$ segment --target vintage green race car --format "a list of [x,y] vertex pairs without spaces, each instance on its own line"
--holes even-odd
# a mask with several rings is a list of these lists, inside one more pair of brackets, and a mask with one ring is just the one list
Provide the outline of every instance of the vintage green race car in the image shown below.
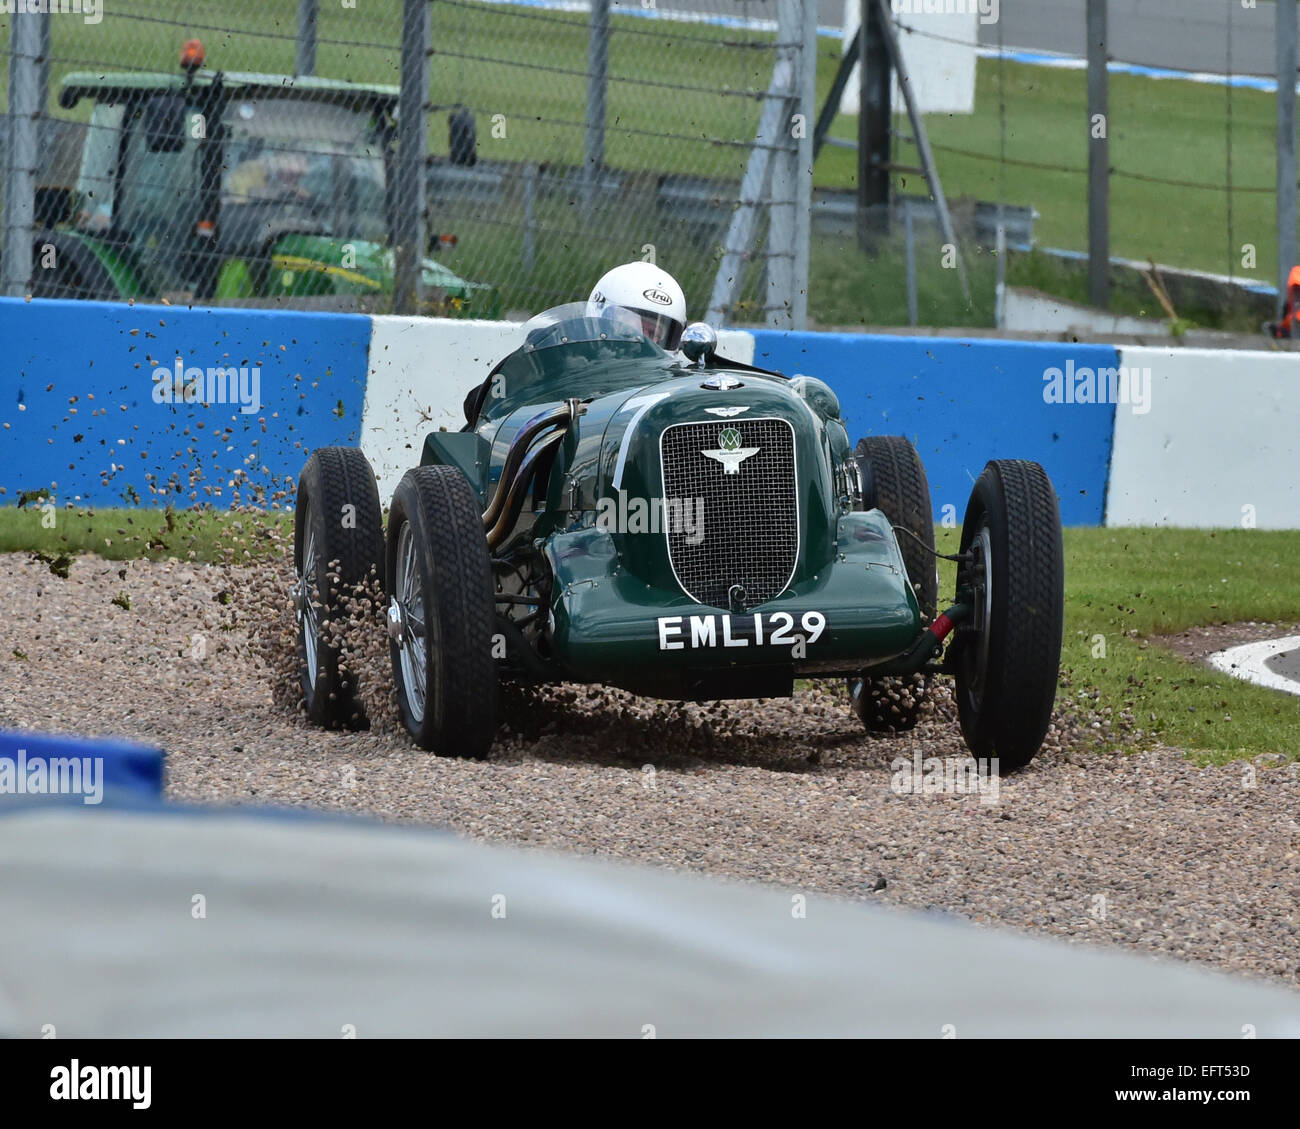
[[872,436],[852,445],[832,389],[811,376],[790,378],[718,357],[716,334],[700,322],[686,328],[681,355],[669,355],[645,337],[634,314],[612,308],[593,318],[581,302],[542,314],[528,324],[525,344],[505,358],[467,399],[465,430],[427,434],[420,465],[407,472],[394,492],[385,533],[374,474],[359,449],[317,449],[302,472],[297,496],[295,554],[302,682],[309,717],[325,725],[362,724],[354,680],[328,627],[366,576],[381,577],[396,688],[403,720],[419,745],[442,754],[484,756],[495,739],[500,679],[601,683],[656,697],[701,700],[790,696],[797,678],[847,678],[855,710],[871,731],[902,731],[915,724],[931,675],[954,675],[962,730],[970,750],[1006,771],[1026,765],[1042,744],[1054,703],[1063,635],[1063,548],[1057,498],[1041,466],[1022,461],[990,461],[972,491],[961,535],[955,601],[940,615],[931,502],[925,471],[910,441]]

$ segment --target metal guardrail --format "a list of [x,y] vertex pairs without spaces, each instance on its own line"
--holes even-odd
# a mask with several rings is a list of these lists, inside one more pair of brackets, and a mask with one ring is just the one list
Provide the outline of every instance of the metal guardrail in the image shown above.
[[[447,206],[498,207],[531,193],[535,199],[578,199],[582,191],[593,190],[597,197],[613,199],[628,189],[633,176],[608,169],[593,184],[576,166],[550,165],[520,166],[511,162],[479,161],[473,168],[435,159],[430,165],[426,184],[431,217]],[[715,239],[726,227],[738,199],[739,182],[672,174],[657,174],[654,192],[655,209],[678,222],[693,225],[706,238]],[[978,201],[971,205],[954,201],[953,210],[960,213],[965,207],[973,211],[972,229],[980,246],[994,248],[999,222],[1005,227],[1008,246],[1015,250],[1030,250],[1035,244],[1036,209]],[[810,217],[813,230],[822,234],[851,236],[857,231],[857,193],[847,189],[815,189]],[[918,227],[939,226],[935,202],[927,197],[902,196],[893,204],[890,219],[902,227],[909,211]]]

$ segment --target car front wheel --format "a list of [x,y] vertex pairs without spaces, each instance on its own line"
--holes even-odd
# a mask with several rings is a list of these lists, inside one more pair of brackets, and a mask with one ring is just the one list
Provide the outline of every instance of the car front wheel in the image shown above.
[[421,466],[408,471],[397,487],[390,510],[386,554],[386,590],[389,594],[388,627],[392,663],[402,721],[420,747],[444,755],[482,758],[488,753],[497,729],[498,677],[493,648],[495,602],[490,559],[477,496],[459,469],[443,466]]
[[1064,608],[1064,555],[1059,508],[1054,488],[1042,467],[1030,461],[990,461],[974,486],[963,524],[957,598],[972,607],[972,620],[959,629],[951,647],[960,724],[968,748],[976,758],[998,758],[1000,772],[1023,768],[1040,749],[1050,723],[1059,674]]

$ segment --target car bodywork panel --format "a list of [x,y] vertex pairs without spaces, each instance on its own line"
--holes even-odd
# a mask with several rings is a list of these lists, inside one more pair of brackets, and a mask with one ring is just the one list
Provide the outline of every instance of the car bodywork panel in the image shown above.
[[[544,617],[536,638],[538,650],[562,678],[616,685],[646,695],[699,699],[789,694],[795,676],[849,675],[896,657],[916,641],[923,623],[890,522],[879,510],[857,512],[857,467],[834,393],[819,380],[787,378],[714,359],[708,366],[689,365],[642,341],[583,341],[531,353],[522,347],[494,369],[494,384],[470,430],[427,435],[421,462],[456,466],[470,480],[486,509],[498,489],[512,444],[531,419],[575,401],[577,414],[536,472],[527,501],[502,549],[544,560],[547,583],[537,590]],[[734,427],[736,444],[763,422],[786,424],[792,434],[797,543],[788,580],[776,595],[746,606],[701,603],[679,582],[665,529],[644,511],[657,503],[666,516],[663,436],[674,427],[707,425],[700,433],[725,446],[724,431]],[[733,490],[745,486],[745,466],[723,473],[721,452],[692,449],[691,471]],[[765,512],[752,513],[760,546]],[[701,537],[708,537],[709,512],[702,508]],[[636,500],[647,503],[636,520]]]

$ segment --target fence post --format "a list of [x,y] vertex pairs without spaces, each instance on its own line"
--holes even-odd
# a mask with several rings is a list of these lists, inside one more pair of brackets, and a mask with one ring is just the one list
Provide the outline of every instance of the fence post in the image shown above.
[[524,213],[521,254],[521,266],[523,273],[531,278],[535,264],[536,225],[535,204],[537,189],[537,164],[530,161],[525,165],[523,181],[523,209]]
[[1088,0],[1086,9],[1088,54],[1087,79],[1089,145],[1089,297],[1091,305],[1101,308],[1110,307],[1109,141],[1107,0]]
[[1280,0],[1276,5],[1277,89],[1277,169],[1278,311],[1280,317],[1286,301],[1287,280],[1291,268],[1296,265],[1297,251],[1297,121],[1296,117],[1297,45],[1297,0]]
[[999,215],[996,233],[996,257],[997,255],[995,290],[995,327],[1003,330],[1006,326],[1006,309],[1007,295],[1006,272],[1008,246],[1006,226],[1001,215],[1001,205],[999,205]]
[[722,327],[729,320],[741,288],[765,192],[770,200],[774,195],[771,189],[773,167],[783,153],[776,147],[780,137],[788,138],[792,109],[797,90],[794,58],[788,53],[778,51],[755,133],[755,143],[750,153],[741,183],[737,206],[732,214],[722,246],[723,253],[715,274],[706,320],[715,327]]
[[587,68],[587,98],[585,119],[583,207],[585,215],[589,219],[599,179],[605,163],[605,139],[610,23],[610,0],[591,0]]
[[813,124],[816,106],[817,38],[818,5],[815,0],[802,0],[800,5],[802,21],[799,71],[797,112],[802,115],[802,132],[799,137],[796,158],[796,176],[792,310],[793,329],[801,331],[806,329],[810,278],[810,242],[815,138]]
[[403,12],[396,181],[395,256],[395,282],[394,311],[401,314],[414,314],[420,309],[421,267],[425,249],[427,119],[426,106],[429,88],[429,63],[431,48],[431,26],[429,0],[403,0]]
[[890,204],[891,170],[893,68],[884,27],[884,16],[876,0],[862,0],[860,14],[858,157],[858,201],[857,234],[859,250],[874,255],[877,235],[888,228],[888,210],[878,206]]
[[316,68],[318,9],[318,0],[298,0],[298,31],[296,47],[295,76],[311,76],[315,74]]
[[906,285],[908,313],[908,324],[913,327],[917,326],[919,321],[918,288],[914,216],[910,202],[904,201],[906,274]]
[[47,81],[41,73],[49,64],[41,49],[48,33],[41,25],[49,20],[48,12],[20,11],[10,15],[9,67],[6,162],[4,173],[4,197],[2,247],[0,251],[0,293],[12,297],[23,297],[31,280],[35,209],[35,183],[38,164],[40,119],[46,109],[39,99]]
[[[40,109],[43,119],[49,108],[49,90],[50,68],[49,62],[52,52],[52,41],[51,20],[47,17],[39,20],[39,43],[38,56],[39,90],[38,97]],[[44,145],[44,138],[40,143]]]
[[801,42],[803,0],[778,0],[777,51],[789,72],[788,110],[780,119],[771,143],[775,144],[771,164],[768,210],[769,219],[764,293],[765,321],[772,328],[788,329],[793,327],[793,301],[795,285],[796,208],[799,144],[794,137],[794,113],[799,110],[798,96],[802,93],[801,72],[797,65]]

